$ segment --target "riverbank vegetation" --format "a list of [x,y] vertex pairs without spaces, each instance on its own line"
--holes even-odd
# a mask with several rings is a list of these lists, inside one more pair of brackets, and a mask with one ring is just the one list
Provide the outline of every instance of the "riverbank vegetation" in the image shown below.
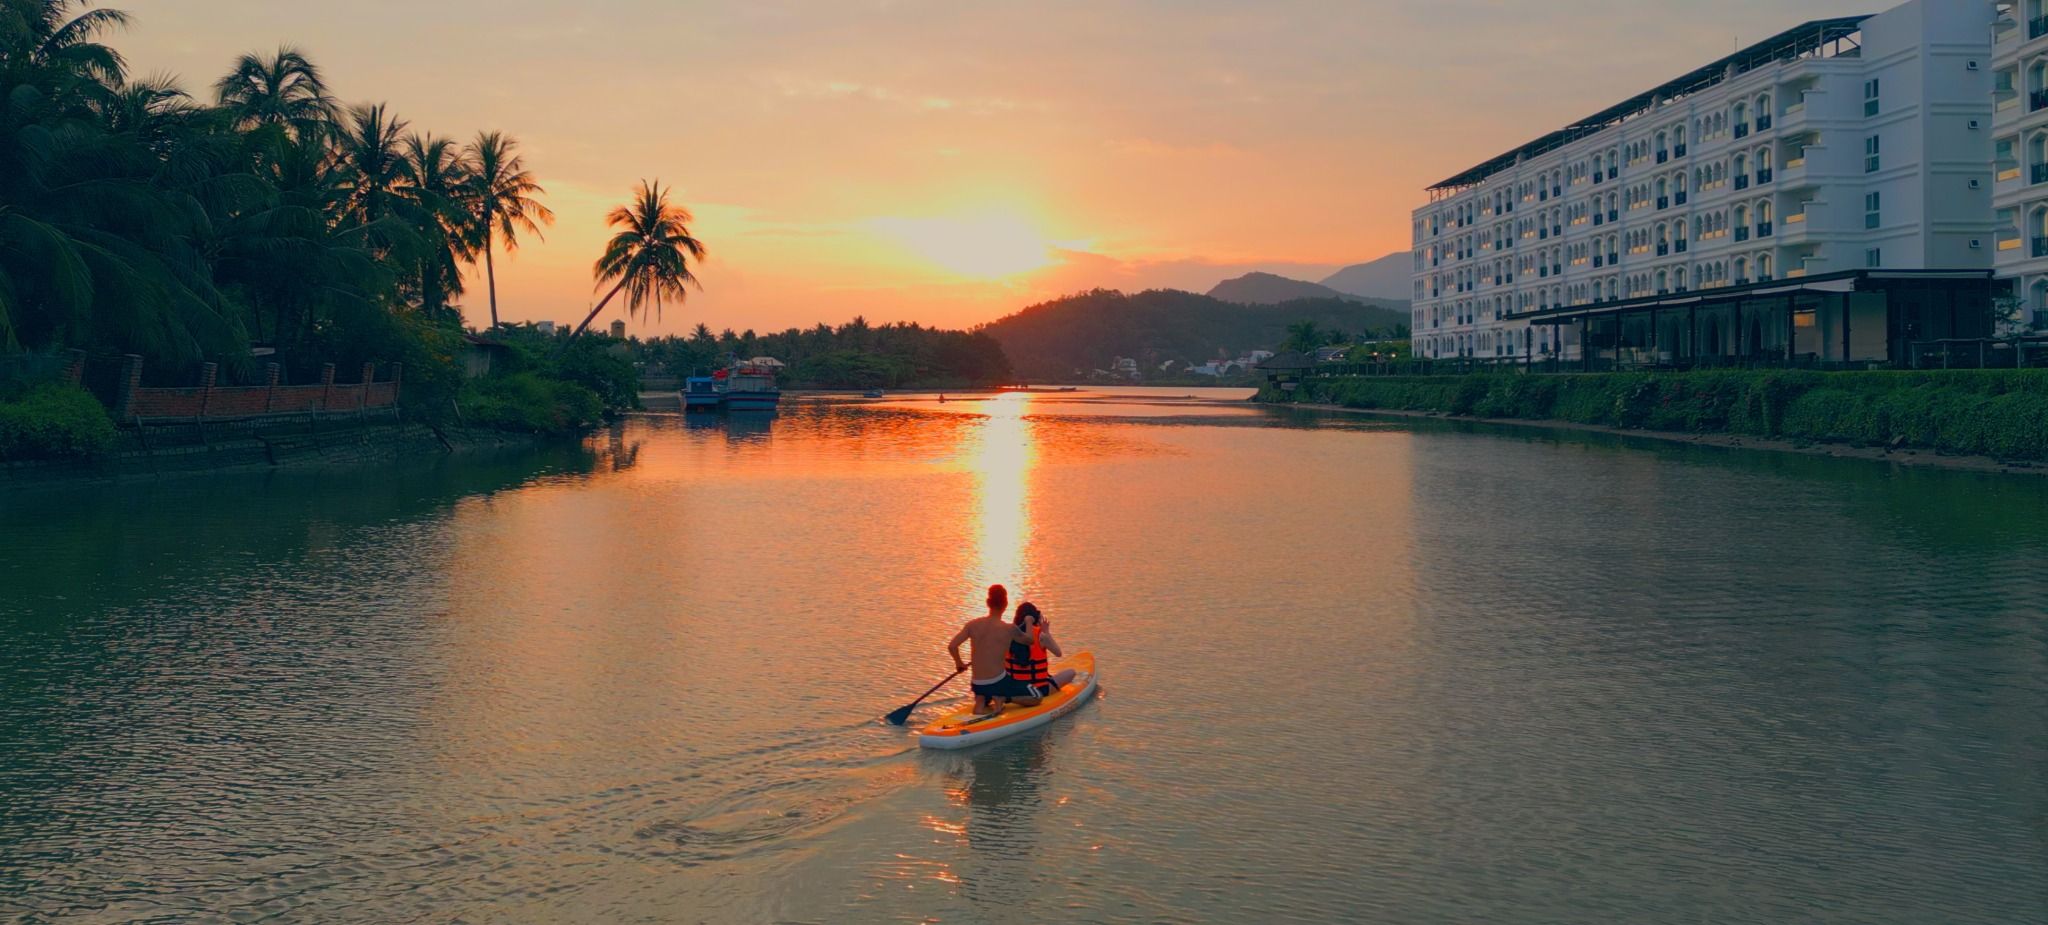
[[[263,382],[265,363],[279,363],[284,383],[317,381],[322,363],[350,371],[368,363],[403,363],[407,406],[436,415],[467,389],[476,398],[551,395],[560,413],[511,416],[520,420],[585,421],[583,387],[607,410],[630,406],[632,397],[577,379],[577,352],[508,372],[549,383],[464,384],[461,372],[465,271],[481,265],[496,322],[494,248],[510,252],[553,219],[511,136],[487,130],[465,144],[411,124],[383,102],[344,104],[306,53],[291,47],[240,57],[211,83],[206,101],[166,77],[133,78],[108,37],[129,22],[126,13],[71,0],[0,0],[0,352],[48,357],[73,349],[98,357],[139,354],[148,385],[193,385],[203,362],[216,363],[221,384]],[[622,243],[616,238],[596,269],[632,312],[676,297],[703,245],[686,235]],[[650,183],[612,218],[652,215],[665,231],[687,217]],[[42,413],[52,405],[15,402],[8,414]]]
[[984,334],[927,327],[914,323],[871,325],[862,317],[837,327],[824,324],[763,335],[728,330],[715,335],[702,323],[687,337],[659,338],[643,342],[641,349],[647,366],[678,376],[703,375],[724,364],[727,357],[769,356],[788,364],[782,377],[784,385],[797,388],[838,389],[988,387],[1012,382],[1012,369],[1001,345]]
[[1292,394],[1269,387],[1261,391],[1260,400],[1332,404],[1355,408],[1421,411],[1477,417],[1560,421],[1634,429],[1703,433],[1723,433],[1868,446],[1908,447],[2013,460],[2048,460],[2048,370],[1965,370],[1828,372],[1757,370],[1549,375],[1500,373],[1445,376],[1355,376],[1306,379]]
[[0,460],[84,457],[104,451],[115,439],[114,426],[102,405],[81,387],[64,383],[43,383],[28,388],[0,390]]

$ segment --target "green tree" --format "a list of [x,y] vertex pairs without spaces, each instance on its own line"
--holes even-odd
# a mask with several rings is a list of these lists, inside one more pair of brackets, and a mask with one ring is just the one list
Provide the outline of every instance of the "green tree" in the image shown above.
[[501,240],[509,256],[518,249],[518,233],[522,230],[540,238],[540,225],[553,223],[554,214],[535,197],[545,192],[525,167],[514,140],[498,132],[482,132],[465,151],[471,166],[471,200],[474,204],[473,238],[484,257],[492,328],[499,324],[495,286],[493,245]]
[[1311,320],[1304,320],[1287,325],[1287,338],[1282,345],[1282,350],[1306,353],[1312,352],[1317,348],[1325,345],[1323,336],[1315,322]]
[[217,103],[232,116],[237,126],[246,130],[275,129],[300,139],[313,139],[325,135],[335,123],[338,109],[317,67],[299,50],[290,46],[281,46],[268,59],[254,53],[243,54],[214,86]]
[[385,103],[353,107],[337,129],[334,156],[342,165],[342,183],[347,195],[345,209],[349,217],[367,225],[395,214],[402,198],[407,172],[402,141],[409,124],[388,114]]
[[706,252],[703,243],[693,236],[686,224],[694,219],[686,209],[671,205],[659,181],[642,181],[632,202],[612,209],[606,220],[618,230],[593,268],[598,283],[616,282],[569,336],[580,335],[616,296],[625,291],[629,313],[636,315],[649,306],[658,320],[665,300],[685,301],[689,285],[700,285],[690,268],[690,260],[703,261]]
[[403,143],[402,173],[406,219],[420,243],[416,274],[422,310],[435,317],[445,310],[448,298],[463,293],[461,263],[472,258],[472,195],[475,191],[469,168],[452,140],[416,133],[407,136]]

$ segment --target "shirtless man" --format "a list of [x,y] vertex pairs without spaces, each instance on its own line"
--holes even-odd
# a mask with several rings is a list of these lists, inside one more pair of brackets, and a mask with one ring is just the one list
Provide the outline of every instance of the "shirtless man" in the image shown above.
[[1031,637],[1003,619],[1008,606],[1007,590],[1000,584],[990,586],[987,597],[989,615],[967,622],[950,642],[948,648],[958,669],[968,670],[969,662],[961,658],[960,645],[971,641],[973,712],[979,716],[998,711],[1005,702],[1034,707],[1040,700],[1029,686],[1007,674],[1005,659],[1011,643],[1029,643]]

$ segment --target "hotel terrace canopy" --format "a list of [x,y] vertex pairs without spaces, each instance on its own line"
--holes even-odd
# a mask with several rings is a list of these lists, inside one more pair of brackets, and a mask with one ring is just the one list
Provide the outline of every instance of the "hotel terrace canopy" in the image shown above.
[[1428,187],[1432,197],[1476,184],[1516,164],[1655,109],[1661,102],[1677,99],[1772,62],[1814,54],[1833,44],[1854,40],[1862,24],[1871,14],[1808,21],[1673,79],[1474,166]]
[[1581,358],[1588,369],[1733,365],[1912,365],[1921,345],[1953,340],[1979,340],[1993,336],[1993,299],[2008,294],[2010,281],[1996,279],[1992,270],[1901,270],[1863,269],[1535,310],[1507,315],[1504,320],[1577,327]]

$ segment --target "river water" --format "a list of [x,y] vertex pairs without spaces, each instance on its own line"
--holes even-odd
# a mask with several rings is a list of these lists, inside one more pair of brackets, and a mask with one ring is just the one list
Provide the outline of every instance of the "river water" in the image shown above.
[[[102,922],[223,920],[425,922],[2034,922],[2048,901],[2048,479],[1313,414],[1183,398],[1178,391],[793,400],[773,423],[635,418],[579,447],[368,468],[195,478],[0,497],[0,920]],[[878,718],[951,670],[941,646],[993,580],[1042,605],[1067,647],[1097,653],[1102,697],[1044,731],[963,753],[928,753]]]

